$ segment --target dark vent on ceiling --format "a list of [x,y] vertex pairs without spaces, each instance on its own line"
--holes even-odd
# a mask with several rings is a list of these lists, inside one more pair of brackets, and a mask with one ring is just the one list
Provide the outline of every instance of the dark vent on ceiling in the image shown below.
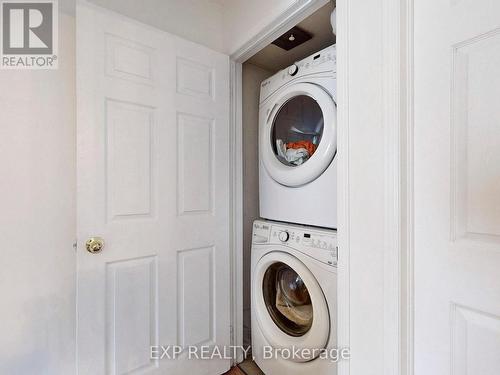
[[273,44],[287,51],[288,51],[298,46],[311,39],[313,35],[302,29],[296,26],[287,32],[271,43]]

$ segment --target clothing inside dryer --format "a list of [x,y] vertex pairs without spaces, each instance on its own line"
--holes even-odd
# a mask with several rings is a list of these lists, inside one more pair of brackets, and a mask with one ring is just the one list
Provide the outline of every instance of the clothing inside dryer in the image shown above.
[[312,97],[305,95],[300,95],[294,97],[286,102],[279,110],[274,120],[271,136],[271,140],[275,154],[282,163],[288,166],[299,166],[306,162],[315,152],[320,142],[323,133],[324,123],[323,114],[319,105]]
[[298,337],[303,335],[308,332],[312,325],[313,317],[313,308],[309,293],[307,288],[300,276],[291,268],[284,263],[278,262],[268,268],[264,276],[263,285],[264,297],[268,311],[274,321],[280,329],[291,336]]

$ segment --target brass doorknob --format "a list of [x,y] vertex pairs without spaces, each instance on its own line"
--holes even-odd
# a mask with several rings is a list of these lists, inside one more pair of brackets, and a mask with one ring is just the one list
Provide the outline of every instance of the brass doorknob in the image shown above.
[[102,238],[98,237],[90,237],[86,242],[86,248],[88,252],[95,254],[95,253],[99,253],[103,249],[104,245],[104,241]]

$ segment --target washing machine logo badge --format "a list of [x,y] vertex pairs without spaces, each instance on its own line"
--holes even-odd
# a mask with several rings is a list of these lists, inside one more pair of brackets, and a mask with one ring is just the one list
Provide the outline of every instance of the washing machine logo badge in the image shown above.
[[261,229],[268,230],[269,228],[269,226],[264,224],[262,224],[254,223],[254,228],[257,229]]

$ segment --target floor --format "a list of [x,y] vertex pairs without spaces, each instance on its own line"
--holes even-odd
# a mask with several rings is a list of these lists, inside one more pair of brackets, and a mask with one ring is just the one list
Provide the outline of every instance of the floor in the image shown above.
[[223,375],[264,375],[264,374],[253,361],[247,360],[242,363],[235,367],[234,367],[226,373]]
[[246,375],[237,367],[233,367],[233,368],[229,370],[229,371],[224,374],[225,375]]

